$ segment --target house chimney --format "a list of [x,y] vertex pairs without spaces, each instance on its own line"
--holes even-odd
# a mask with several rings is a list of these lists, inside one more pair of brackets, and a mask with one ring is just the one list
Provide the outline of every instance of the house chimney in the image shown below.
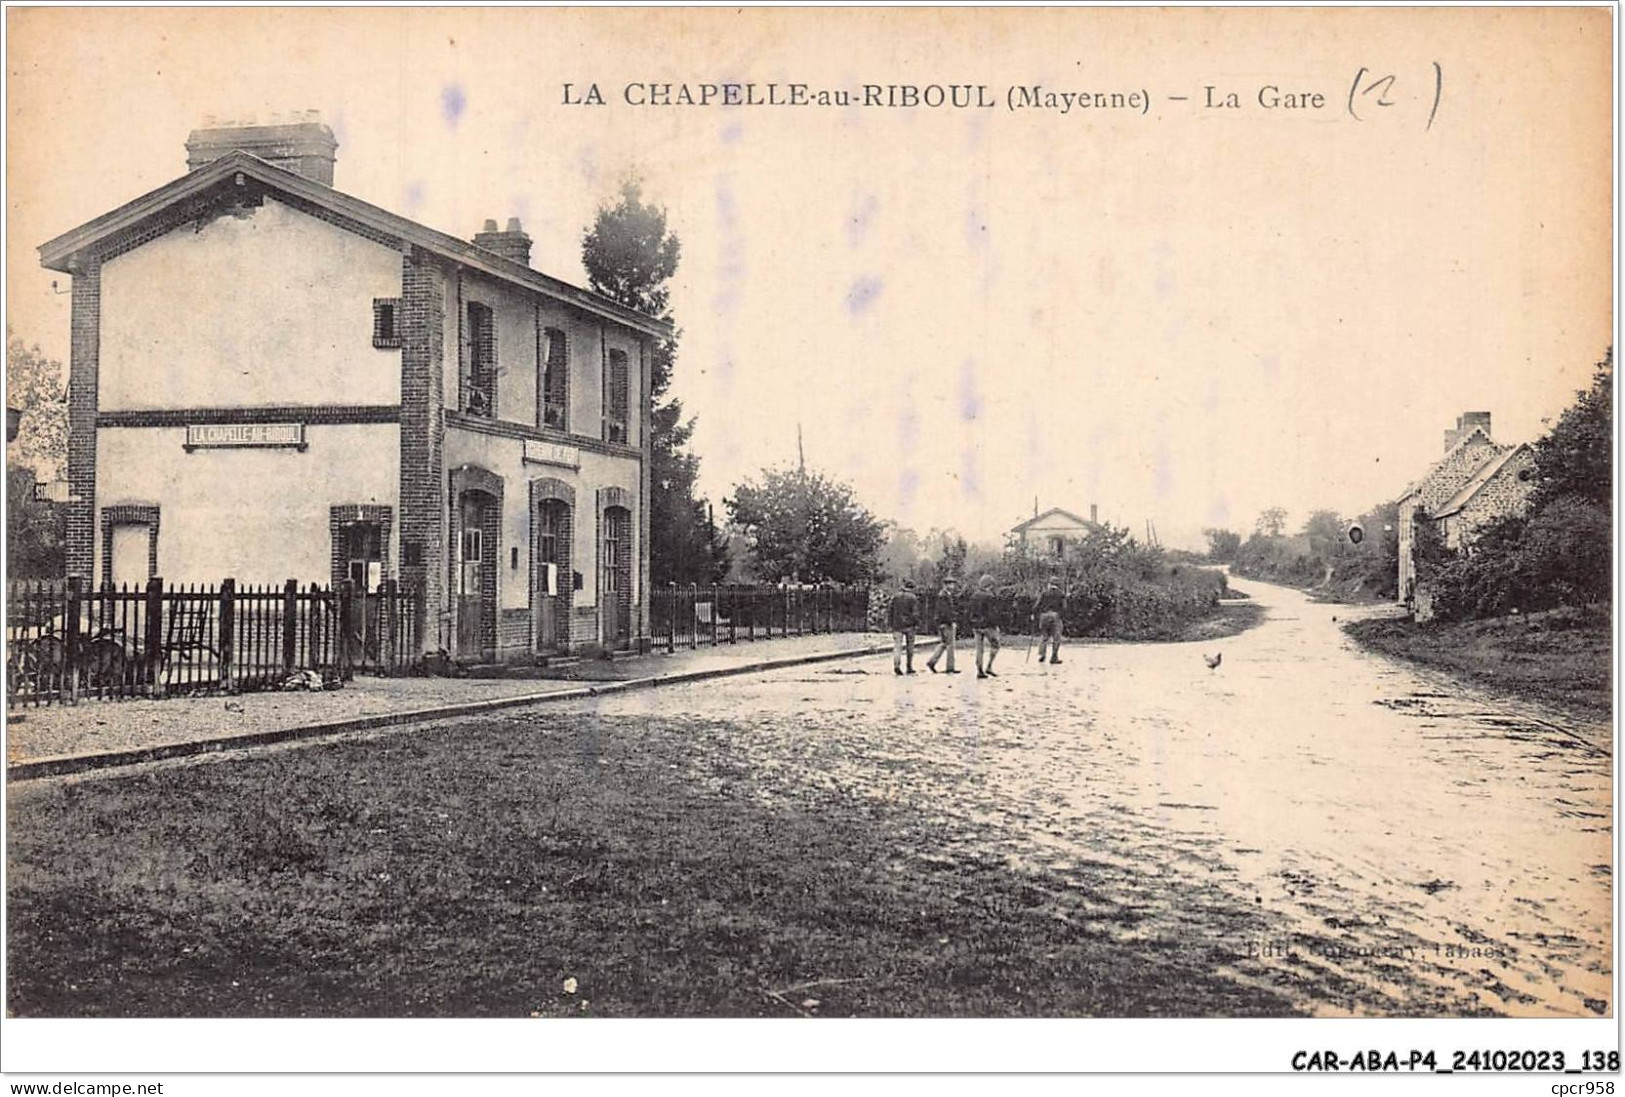
[[495,219],[486,219],[483,230],[473,237],[474,244],[522,266],[529,266],[532,239],[523,231],[519,217],[509,217],[505,231],[498,231]]
[[186,143],[188,170],[195,170],[236,150],[244,151],[285,169],[328,186],[333,186],[337,142],[331,129],[320,121],[319,112],[307,110],[293,113],[286,122],[276,118],[269,125],[256,125],[253,121],[216,123],[214,116],[206,116],[204,128],[191,131]]
[[1492,438],[1491,429],[1491,412],[1478,411],[1480,412],[1464,412],[1457,418],[1455,429],[1447,429],[1445,433],[1445,448],[1447,452],[1476,428],[1481,428],[1486,436]]
[[1098,505],[1091,502],[1090,509],[1090,520],[1091,524],[1098,525]]

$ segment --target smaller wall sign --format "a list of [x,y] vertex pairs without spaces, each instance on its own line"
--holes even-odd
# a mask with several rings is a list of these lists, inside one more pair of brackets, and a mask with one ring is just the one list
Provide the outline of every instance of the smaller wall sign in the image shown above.
[[38,502],[58,503],[81,502],[83,497],[72,493],[69,482],[64,480],[51,480],[49,481],[37,481],[32,486],[32,500]]
[[301,450],[306,449],[305,423],[258,423],[224,424],[187,424],[184,448],[189,451],[199,448],[295,448]]

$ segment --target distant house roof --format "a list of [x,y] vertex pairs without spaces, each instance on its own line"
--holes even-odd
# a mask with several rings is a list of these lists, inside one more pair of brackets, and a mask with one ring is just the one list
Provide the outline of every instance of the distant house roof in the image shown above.
[[1481,437],[1492,445],[1496,445],[1482,426],[1476,425],[1464,434],[1446,451],[1445,455],[1430,465],[1424,473],[1407,485],[1395,501],[1399,502],[1410,496],[1419,492],[1421,488],[1457,450],[1463,447],[1474,437]]
[[42,266],[71,274],[77,256],[106,238],[139,226],[175,204],[197,197],[237,173],[351,220],[374,231],[507,282],[564,302],[657,338],[669,337],[673,329],[670,321],[648,316],[603,296],[531,269],[462,239],[445,234],[351,196],[241,150],[235,150],[39,246]]
[[1080,527],[1087,528],[1095,525],[1086,519],[1061,508],[1052,508],[1013,527],[1011,533],[1021,533],[1039,524],[1052,517],[1060,516],[1069,519]]
[[1444,518],[1458,512],[1519,453],[1529,449],[1528,443],[1519,443],[1485,462],[1453,497],[1432,513],[1432,518]]

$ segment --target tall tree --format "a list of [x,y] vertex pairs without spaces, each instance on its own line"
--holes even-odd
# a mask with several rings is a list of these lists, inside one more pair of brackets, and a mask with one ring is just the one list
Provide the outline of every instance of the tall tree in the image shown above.
[[[650,531],[651,581],[657,585],[719,582],[728,570],[727,540],[714,527],[705,502],[694,495],[700,459],[687,451],[694,420],[684,420],[681,402],[668,395],[681,332],[677,332],[654,346],[651,358],[651,398]],[[644,201],[639,180],[624,180],[615,203],[601,207],[593,225],[583,234],[582,257],[591,290],[651,316],[670,319],[668,284],[681,258],[681,241],[668,230],[665,208]]]
[[1603,360],[1596,364],[1591,388],[1577,393],[1577,401],[1565,410],[1547,434],[1534,444],[1537,481],[1531,500],[1531,509],[1536,511],[1562,496],[1577,496],[1603,509],[1605,515],[1611,513],[1612,489],[1612,424],[1613,350],[1610,346]]
[[1352,551],[1352,543],[1347,540],[1347,525],[1335,510],[1317,509],[1307,518],[1302,533],[1309,543],[1310,554],[1323,563],[1328,563]]
[[1255,524],[1255,533],[1267,537],[1279,537],[1284,535],[1287,513],[1284,508],[1277,506],[1266,509],[1258,517]]
[[939,576],[943,578],[951,577],[958,581],[964,581],[969,550],[968,542],[961,534],[945,532],[941,536],[940,551],[937,563]]
[[6,404],[22,412],[15,447],[16,457],[34,469],[41,479],[59,479],[65,474],[68,440],[66,374],[60,362],[46,357],[38,345],[29,346],[7,328]]
[[758,484],[750,479],[736,486],[726,504],[734,524],[745,531],[754,570],[765,581],[860,583],[874,580],[880,571],[880,552],[886,538],[886,525],[858,502],[850,486],[802,468],[783,470],[764,470]]
[[1209,545],[1208,559],[1214,562],[1227,563],[1234,560],[1241,545],[1241,536],[1237,533],[1225,528],[1208,528],[1203,531]]
[[7,524],[8,574],[15,578],[53,578],[65,574],[66,511],[61,505],[34,501],[32,492],[36,480],[60,479],[65,473],[68,433],[65,372],[60,362],[47,357],[37,345],[30,346],[7,330],[6,405],[22,412],[16,441],[7,445]]

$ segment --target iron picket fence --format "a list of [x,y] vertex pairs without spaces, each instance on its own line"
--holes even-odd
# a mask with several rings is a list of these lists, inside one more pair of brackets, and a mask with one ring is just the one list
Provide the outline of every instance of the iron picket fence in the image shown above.
[[782,587],[755,585],[671,586],[650,591],[650,631],[653,650],[669,653],[707,646],[822,633],[866,630],[870,595],[867,587]]
[[356,592],[349,583],[325,587],[319,584],[239,585],[229,578],[217,585],[187,584],[168,586],[158,577],[145,584],[91,587],[78,580],[7,583],[6,676],[8,706],[221,692],[234,693],[283,687],[295,675],[310,671],[327,687],[361,673],[399,674],[412,669],[418,650],[418,596],[392,581],[374,592]]

